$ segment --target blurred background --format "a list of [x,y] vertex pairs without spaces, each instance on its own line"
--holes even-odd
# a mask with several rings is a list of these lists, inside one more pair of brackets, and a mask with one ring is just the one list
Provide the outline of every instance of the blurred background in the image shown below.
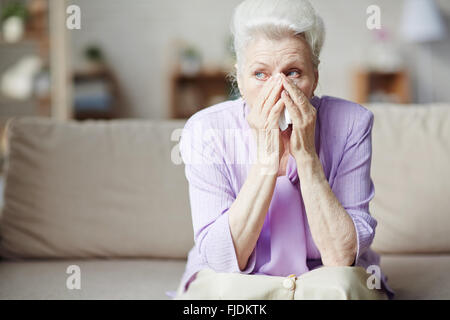
[[[226,77],[234,66],[229,25],[233,10],[240,0],[217,1],[203,0],[175,1],[131,0],[0,0],[1,27],[0,34],[0,128],[11,117],[26,115],[39,115],[63,120],[70,119],[84,120],[89,119],[137,118],[149,119],[187,118],[198,110],[218,102],[237,97]],[[318,95],[332,95],[364,103],[376,102],[415,103],[450,102],[450,36],[448,31],[450,18],[450,1],[444,0],[377,0],[310,0],[325,21],[327,34],[321,58]],[[373,24],[378,7],[381,29],[369,29],[369,23]]]

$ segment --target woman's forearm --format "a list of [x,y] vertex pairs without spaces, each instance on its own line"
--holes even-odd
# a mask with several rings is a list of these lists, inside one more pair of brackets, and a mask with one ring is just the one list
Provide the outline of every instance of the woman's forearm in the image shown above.
[[298,172],[301,185],[301,191],[312,236],[321,254],[323,264],[330,266],[340,266],[351,265],[356,257],[357,243],[357,238],[353,220],[340,203],[331,189],[324,173],[320,160],[317,156],[305,157],[301,162],[297,161]]
[[229,215],[229,219],[230,229],[240,270],[245,269],[249,258],[256,244],[263,226],[266,215],[270,205],[276,183],[277,176],[276,172],[273,174],[264,174],[261,167],[255,163],[251,168],[246,180],[243,185],[236,199],[228,211]]

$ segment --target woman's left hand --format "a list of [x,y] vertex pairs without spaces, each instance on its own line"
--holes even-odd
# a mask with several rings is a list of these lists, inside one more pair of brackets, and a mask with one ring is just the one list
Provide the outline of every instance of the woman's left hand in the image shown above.
[[292,121],[292,131],[290,138],[289,151],[296,160],[299,161],[316,157],[315,138],[315,133],[316,115],[317,111],[311,104],[303,92],[294,84],[292,80],[282,75],[284,89],[281,95],[281,97],[284,101]]

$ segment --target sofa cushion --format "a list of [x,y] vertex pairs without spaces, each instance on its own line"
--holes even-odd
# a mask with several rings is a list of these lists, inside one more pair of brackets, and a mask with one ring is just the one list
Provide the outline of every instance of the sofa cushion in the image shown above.
[[[20,262],[0,262],[0,299],[170,299],[164,292],[177,290],[186,264],[186,260],[138,259],[126,259],[120,260],[112,259],[98,260],[32,260]],[[388,278],[388,284],[396,293],[395,299],[450,299],[450,255],[381,255],[381,268]],[[67,289],[66,282],[70,274],[66,273],[67,268],[72,265],[79,266],[81,290],[75,289],[71,290]]]
[[367,106],[374,114],[374,123],[372,131],[372,161],[371,174],[375,188],[375,195],[370,204],[370,212],[378,221],[373,247],[377,252],[392,253],[415,253],[450,252],[450,146],[450,105],[419,105],[402,106],[385,104]]
[[185,258],[193,243],[193,236],[188,195],[188,184],[184,175],[184,165],[175,165],[171,160],[171,151],[177,151],[177,141],[172,141],[171,136],[174,130],[183,128],[185,120],[161,121],[128,120],[73,122],[56,122],[43,118],[26,118],[13,121],[8,128],[9,154],[6,172],[4,207],[0,225],[1,239],[0,245],[1,255],[8,258],[145,257]]
[[[142,259],[104,260],[32,260],[21,262],[0,262],[0,300],[5,299],[171,299],[165,292],[176,291],[186,264],[185,260]],[[78,266],[80,273],[80,289],[69,289],[66,285],[68,278],[76,274],[71,270],[67,273],[68,267],[72,265]]]
[[432,300],[443,299],[450,299],[450,275],[448,271],[450,268],[450,255],[392,255],[382,255],[381,260],[381,268],[388,278],[388,284],[395,292],[395,299],[401,300],[406,299],[428,299]]

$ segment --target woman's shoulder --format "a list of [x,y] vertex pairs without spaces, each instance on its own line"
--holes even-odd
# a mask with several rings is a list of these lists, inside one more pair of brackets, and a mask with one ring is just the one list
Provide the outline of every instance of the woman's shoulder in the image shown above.
[[353,117],[351,116],[357,117],[366,116],[373,113],[370,110],[359,104],[355,102],[341,98],[332,96],[325,96],[320,97],[320,109],[322,112],[333,113],[338,113],[346,115],[348,117]]
[[322,126],[328,130],[335,131],[344,131],[351,132],[353,128],[370,126],[373,122],[374,115],[370,110],[359,104],[351,101],[336,97],[330,96],[322,96],[319,100],[319,116]]
[[[324,157],[323,160],[324,168],[328,177],[334,176],[336,169],[340,164],[344,154],[350,145],[357,145],[359,141],[369,138],[373,122],[373,115],[371,111],[359,104],[345,99],[329,96],[323,96],[316,100],[319,107],[318,112],[318,118],[320,130],[320,148],[325,149],[323,153]],[[365,152],[371,152],[367,148]]]
[[243,114],[243,109],[244,105],[242,97],[237,99],[224,101],[199,110],[187,119],[185,127],[188,127],[192,125],[200,125],[201,127],[214,128],[219,129],[228,128],[234,123],[240,119],[240,115]]

